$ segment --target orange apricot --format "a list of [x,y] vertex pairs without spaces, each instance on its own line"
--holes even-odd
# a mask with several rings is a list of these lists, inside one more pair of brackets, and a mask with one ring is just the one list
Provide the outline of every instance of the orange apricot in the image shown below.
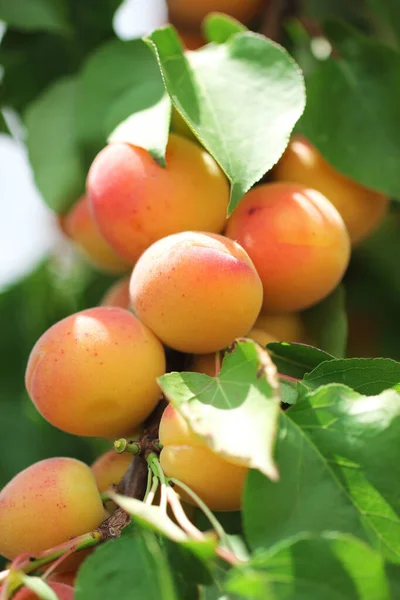
[[164,343],[174,349],[190,353],[208,353],[229,346],[235,338],[246,334],[255,322],[262,304],[262,285],[253,264],[247,254],[239,244],[219,235],[197,232],[185,232],[169,236],[153,244],[140,258],[133,270],[130,286],[131,301],[134,311],[143,322],[148,325]]
[[100,303],[101,306],[106,306],[117,307],[129,310],[130,308],[129,288],[130,276],[118,280],[109,288],[103,297]]
[[67,215],[62,220],[63,231],[73,240],[80,251],[93,265],[105,271],[117,273],[127,271],[129,267],[113,250],[103,237],[98,229],[91,213],[87,196],[82,196],[75,204]]
[[229,187],[227,179],[214,159],[199,145],[172,132],[169,138],[166,154],[166,168],[160,167],[145,149],[124,143],[111,143],[98,154],[90,169],[87,182],[87,188],[95,220],[103,236],[119,255],[132,264],[136,262],[140,255],[154,242],[170,234],[191,229],[219,232],[224,228],[229,197]]
[[280,314],[274,314],[261,313],[258,318],[253,328],[247,336],[260,344],[264,346],[269,343],[278,341],[282,341],[302,343],[306,343],[307,339],[305,328],[299,314],[294,313]]
[[[230,462],[214,452],[191,430],[186,422],[172,405],[168,405],[164,412],[160,423],[159,436],[163,448],[160,455],[160,462],[163,470],[167,476],[177,478],[190,487],[208,506],[211,510],[220,511],[231,511],[240,509],[243,486],[247,473],[247,468]],[[187,502],[192,503],[188,496],[182,491],[182,498]]]
[[[200,373],[205,374],[211,377],[215,377],[219,372],[216,353],[210,353],[206,354],[196,354],[192,357],[188,371],[192,372],[196,372]],[[223,360],[221,355],[220,362]]]
[[104,453],[92,464],[91,468],[96,480],[97,486],[100,492],[103,492],[113,486],[118,484],[125,474],[132,460],[132,455],[125,453],[119,454],[113,449]]
[[233,17],[242,22],[247,22],[253,18],[259,11],[265,0],[171,0],[167,0],[170,20],[174,23],[190,28],[197,29],[201,26],[202,21],[206,17],[208,13],[213,11],[225,13]]
[[69,571],[65,572],[55,572],[51,574],[48,578],[48,581],[51,582],[59,583],[67,585],[72,587],[75,585],[75,581],[77,576],[77,572],[75,571]]
[[39,411],[51,424],[67,432],[83,436],[106,437],[122,437],[131,433],[148,417],[158,402],[160,394],[156,379],[165,372],[165,354],[162,345],[150,330],[129,311],[113,307],[97,307],[76,313],[55,324],[39,338],[30,355],[26,372],[26,385],[29,395]]
[[[49,582],[50,588],[56,593],[58,600],[73,600],[74,596],[74,590],[72,586],[61,583],[55,582]],[[25,587],[17,592],[13,598],[15,600],[35,600],[41,598],[37,594]]]
[[331,166],[313,145],[308,140],[301,136],[295,136],[289,144],[283,156],[273,170],[273,176],[275,180],[295,182],[315,189],[324,194],[337,209],[341,215],[349,232],[352,244],[357,243],[368,236],[379,224],[387,212],[389,204],[389,198],[383,194],[365,187],[341,173]]
[[185,49],[193,51],[198,49],[205,45],[205,41],[203,37],[200,33],[184,31],[180,30],[178,32],[181,39],[184,45]]
[[78,536],[96,529],[106,516],[94,476],[89,467],[80,461],[70,458],[51,458],[35,463],[15,476],[0,492],[0,553],[10,560],[25,552],[33,555],[67,541],[72,537]]
[[245,249],[254,263],[263,284],[264,294],[263,309],[272,313],[295,312],[311,306],[326,297],[339,283],[348,265],[350,254],[350,240],[344,223],[335,207],[319,192],[298,184],[288,183],[273,183],[256,186],[244,196],[228,223],[226,235],[240,243]]

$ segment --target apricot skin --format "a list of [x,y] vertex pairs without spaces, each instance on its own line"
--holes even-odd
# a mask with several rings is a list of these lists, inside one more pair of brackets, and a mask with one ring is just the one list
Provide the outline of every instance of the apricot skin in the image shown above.
[[196,232],[184,232],[163,239],[154,244],[140,258],[133,271],[130,286],[131,303],[135,312],[142,321],[147,324],[164,343],[174,349],[190,353],[205,353],[215,351],[230,345],[235,338],[246,334],[257,318],[262,302],[262,286],[253,264],[244,250],[237,244],[222,236]]
[[130,306],[129,290],[130,276],[121,279],[114,283],[107,291],[103,297],[100,303],[101,306],[106,306],[117,307],[129,310]]
[[75,435],[102,437],[121,437],[134,431],[149,415],[157,403],[160,393],[156,380],[165,370],[165,355],[162,345],[149,329],[130,312],[119,308],[97,307],[74,314],[53,325],[36,343],[29,358],[26,373],[26,386],[29,394],[40,413],[53,425]]
[[300,315],[294,313],[284,314],[277,314],[273,315],[264,313],[261,313],[258,318],[253,328],[247,336],[260,344],[264,346],[269,343],[279,341],[303,343],[307,343],[307,337],[305,329],[301,319]]
[[21,553],[29,553],[33,555],[67,541],[71,538],[94,530],[105,519],[105,513],[93,474],[88,466],[78,460],[70,458],[52,458],[35,463],[15,476],[3,489],[0,494],[0,553],[9,559],[13,559]]
[[[66,585],[62,583],[53,582],[49,582],[49,585],[56,594],[59,600],[73,600],[74,596],[74,590],[72,586]],[[14,600],[34,600],[39,599],[39,596],[27,588],[23,588],[17,592],[15,596],[13,596]]]
[[343,221],[335,207],[320,193],[298,184],[286,183],[271,183],[257,186],[245,195],[230,219],[227,226],[226,235],[242,244],[254,263],[263,284],[264,292],[263,310],[273,313],[296,312],[311,306],[324,298],[337,286],[344,274],[350,258],[350,240]]
[[332,167],[306,138],[297,135],[290,143],[285,153],[274,169],[273,174],[274,180],[296,182],[315,189],[324,194],[337,209],[341,215],[349,232],[352,244],[356,244],[368,236],[379,224],[387,212],[389,204],[389,200],[387,196],[365,187],[344,175]]
[[183,27],[195,29],[199,29],[203,20],[209,12],[220,12],[225,13],[233,17],[242,22],[247,22],[255,16],[265,0],[195,0],[188,2],[188,0],[167,0],[170,21]]
[[[160,442],[163,446],[160,456],[160,462],[163,470],[167,476],[177,478],[190,487],[207,505],[211,510],[220,511],[240,510],[242,490],[247,473],[247,468],[229,462],[209,449],[199,437],[190,430],[186,422],[172,405],[168,405],[163,414],[160,424],[159,434]],[[187,502],[192,503],[189,497],[179,490],[182,497]]]
[[159,166],[146,150],[124,143],[113,143],[104,148],[96,157],[90,169],[87,182],[87,188],[94,216],[101,233],[118,254],[131,264],[135,263],[144,250],[154,242],[170,234],[191,229],[220,232],[226,223],[226,212],[229,200],[229,187],[227,179],[213,158],[200,146],[181,136],[170,134],[166,155],[166,169]]
[[82,196],[76,203],[69,212],[63,219],[63,230],[74,242],[83,255],[95,266],[104,271],[114,273],[120,273],[128,270],[128,265],[121,260],[101,235],[91,214],[88,200],[86,196]]
[[100,492],[103,492],[112,486],[118,484],[125,474],[132,460],[132,455],[123,453],[119,454],[113,450],[109,450],[101,455],[92,465],[91,468],[96,480],[97,486]]

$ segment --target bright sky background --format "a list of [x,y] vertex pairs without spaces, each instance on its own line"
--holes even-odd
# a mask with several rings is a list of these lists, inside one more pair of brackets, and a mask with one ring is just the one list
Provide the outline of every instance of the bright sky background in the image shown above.
[[[0,134],[0,205],[1,209],[0,226],[0,290],[30,271],[51,248],[59,238],[53,215],[49,212],[36,189],[24,146],[7,136]],[[164,0],[126,0],[116,14],[114,24],[117,33],[123,39],[130,39],[146,34],[156,27],[166,22],[167,16]],[[0,22],[0,40],[2,31]]]

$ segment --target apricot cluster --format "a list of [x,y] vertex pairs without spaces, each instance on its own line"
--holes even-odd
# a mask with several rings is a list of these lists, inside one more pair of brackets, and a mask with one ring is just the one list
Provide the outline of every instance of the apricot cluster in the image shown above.
[[[184,352],[188,369],[217,377],[222,353],[236,338],[246,336],[264,346],[273,341],[311,343],[300,313],[324,299],[340,283],[349,262],[351,247],[375,229],[387,209],[388,199],[361,186],[336,172],[304,138],[294,138],[272,174],[274,181],[254,186],[244,197],[228,220],[229,182],[214,158],[195,140],[171,132],[166,153],[166,168],[161,167],[145,149],[126,143],[110,143],[95,158],[88,174],[86,193],[62,220],[64,230],[94,264],[114,273],[126,273],[105,295],[98,306],[68,316],[43,333],[31,351],[26,370],[26,388],[36,408],[49,423],[70,434],[111,439],[132,436],[153,412],[161,398],[157,379],[167,371],[166,350]],[[11,560],[23,553],[33,555],[97,528],[107,515],[100,494],[121,481],[131,463],[130,456],[109,451],[90,467],[72,458],[51,458],[35,464],[18,474],[0,493],[0,553]],[[176,478],[189,486],[213,510],[239,510],[247,468],[215,453],[193,432],[179,413],[169,404],[160,422],[161,465],[167,477]],[[184,22],[196,26],[208,4],[186,3],[186,14],[178,2],[169,1],[172,15],[176,9]],[[68,598],[76,567],[51,582],[60,598]],[[231,2],[232,13],[245,21],[256,13],[259,2]],[[16,598],[35,597],[27,590],[20,590]]]

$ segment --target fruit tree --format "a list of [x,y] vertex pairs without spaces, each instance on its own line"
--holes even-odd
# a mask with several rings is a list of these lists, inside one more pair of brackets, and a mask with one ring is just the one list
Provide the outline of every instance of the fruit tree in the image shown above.
[[[397,261],[400,251],[400,2],[396,0],[175,0],[136,2],[132,0],[0,0],[0,140],[26,155],[41,204],[48,212],[54,244],[42,261],[0,292],[2,370],[0,384],[0,600],[144,600],[399,600],[400,594],[400,283]],[[8,233],[11,199],[2,190],[4,231]],[[15,251],[27,240],[10,225]],[[126,33],[135,20],[142,20],[143,35]],[[12,253],[3,252],[5,265],[13,265]],[[150,27],[141,9],[155,19]],[[28,223],[37,235],[37,222]]]

